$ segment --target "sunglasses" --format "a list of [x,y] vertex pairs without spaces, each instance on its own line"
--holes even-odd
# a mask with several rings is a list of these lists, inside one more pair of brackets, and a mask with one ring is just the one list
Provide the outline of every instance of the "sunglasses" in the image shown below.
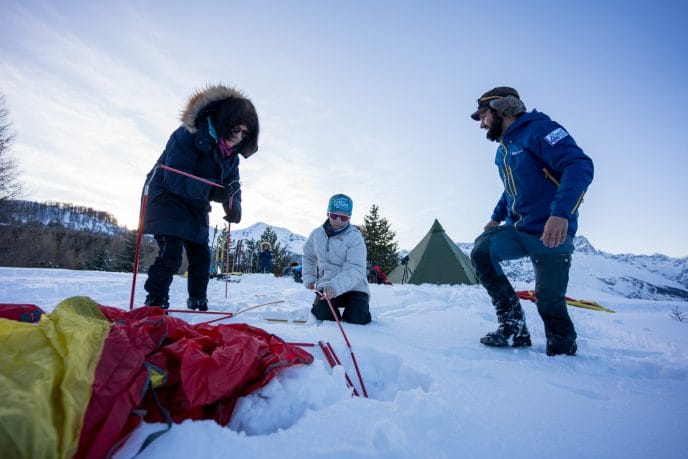
[[342,222],[347,222],[350,220],[350,216],[340,214],[332,213],[328,213],[328,217],[333,220],[338,220]]

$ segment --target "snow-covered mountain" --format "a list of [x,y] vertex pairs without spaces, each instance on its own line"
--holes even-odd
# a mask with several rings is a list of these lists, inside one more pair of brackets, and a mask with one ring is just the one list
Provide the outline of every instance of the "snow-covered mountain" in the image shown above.
[[9,223],[18,224],[39,223],[45,226],[53,226],[57,225],[79,231],[85,231],[93,233],[114,235],[125,232],[126,228],[119,226],[116,219],[109,213],[82,206],[65,203],[49,202],[43,203],[17,200],[12,202],[12,211]]
[[[613,295],[631,298],[657,300],[688,300],[688,257],[680,258],[673,258],[660,254],[651,255],[611,254],[594,248],[584,236],[577,236],[574,241],[575,249],[570,276],[570,290],[574,287],[580,291],[593,290],[603,291]],[[526,285],[534,286],[534,271],[528,258],[504,262],[502,267],[509,278]],[[466,253],[470,253],[474,244],[458,243],[459,247]]]
[[286,248],[291,252],[295,254],[302,255],[303,251],[303,246],[306,240],[304,236],[296,234],[285,228],[266,224],[267,223],[259,222],[242,229],[232,229],[230,236],[232,241],[241,240],[260,240],[262,235],[269,226],[277,236],[277,240],[281,246]]

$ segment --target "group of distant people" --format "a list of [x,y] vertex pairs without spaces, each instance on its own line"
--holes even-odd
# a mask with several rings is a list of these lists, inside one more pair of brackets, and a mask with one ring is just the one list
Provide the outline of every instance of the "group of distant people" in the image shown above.
[[[535,268],[537,307],[545,327],[547,355],[575,355],[577,335],[566,308],[565,297],[579,207],[593,176],[593,163],[562,126],[536,110],[528,112],[517,91],[509,87],[497,87],[483,94],[471,118],[479,122],[488,139],[498,143],[495,160],[504,189],[482,234],[476,239],[471,258],[481,284],[485,287],[496,310],[499,327],[480,339],[487,346],[531,346],[531,341],[523,310],[512,286],[500,267],[500,261],[529,256]],[[236,89],[219,84],[209,86],[193,94],[181,115],[182,125],[173,132],[162,154],[146,178],[144,232],[155,236],[159,251],[145,284],[147,305],[169,308],[169,289],[173,275],[180,267],[184,249],[189,262],[187,308],[207,311],[206,296],[210,258],[208,243],[210,202],[221,203],[227,223],[239,223],[241,219],[240,157],[249,158],[258,150],[259,121],[253,103]],[[317,292],[311,311],[318,320],[335,320],[334,314],[346,322],[364,324],[371,322],[369,303],[369,282],[390,283],[380,268],[367,264],[367,252],[361,232],[350,223],[354,202],[346,194],[335,194],[328,200],[325,222],[312,231],[304,245],[302,266],[289,266],[295,281],[299,277],[307,288]],[[258,272],[272,272],[272,253],[268,243],[263,243],[259,258]]]

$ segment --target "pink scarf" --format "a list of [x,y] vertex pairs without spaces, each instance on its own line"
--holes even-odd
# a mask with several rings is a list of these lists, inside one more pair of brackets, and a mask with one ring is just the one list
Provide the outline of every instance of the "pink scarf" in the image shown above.
[[226,158],[230,156],[233,152],[231,147],[227,145],[224,139],[220,139],[219,146],[221,154]]

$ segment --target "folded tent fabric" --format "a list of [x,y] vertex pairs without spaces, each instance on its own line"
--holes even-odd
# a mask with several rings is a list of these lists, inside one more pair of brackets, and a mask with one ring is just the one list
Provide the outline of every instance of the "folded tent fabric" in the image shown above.
[[75,298],[59,305],[49,317],[45,314],[37,324],[0,319],[0,391],[2,398],[0,405],[0,449],[5,457],[30,458],[72,457],[76,451],[84,413],[89,402],[95,369],[98,363],[104,342],[110,330],[110,325],[94,303],[81,298]]
[[0,319],[0,344],[8,344],[12,352],[1,357],[0,389],[7,395],[0,406],[0,450],[10,452],[12,457],[105,457],[142,421],[139,413],[145,413],[145,420],[151,422],[192,419],[212,419],[224,426],[229,422],[236,399],[268,383],[278,368],[296,364],[310,364],[314,358],[308,353],[262,330],[245,324],[193,325],[166,315],[159,308],[143,308],[127,311],[98,305],[88,298],[76,297],[64,301],[37,324],[26,324]]

